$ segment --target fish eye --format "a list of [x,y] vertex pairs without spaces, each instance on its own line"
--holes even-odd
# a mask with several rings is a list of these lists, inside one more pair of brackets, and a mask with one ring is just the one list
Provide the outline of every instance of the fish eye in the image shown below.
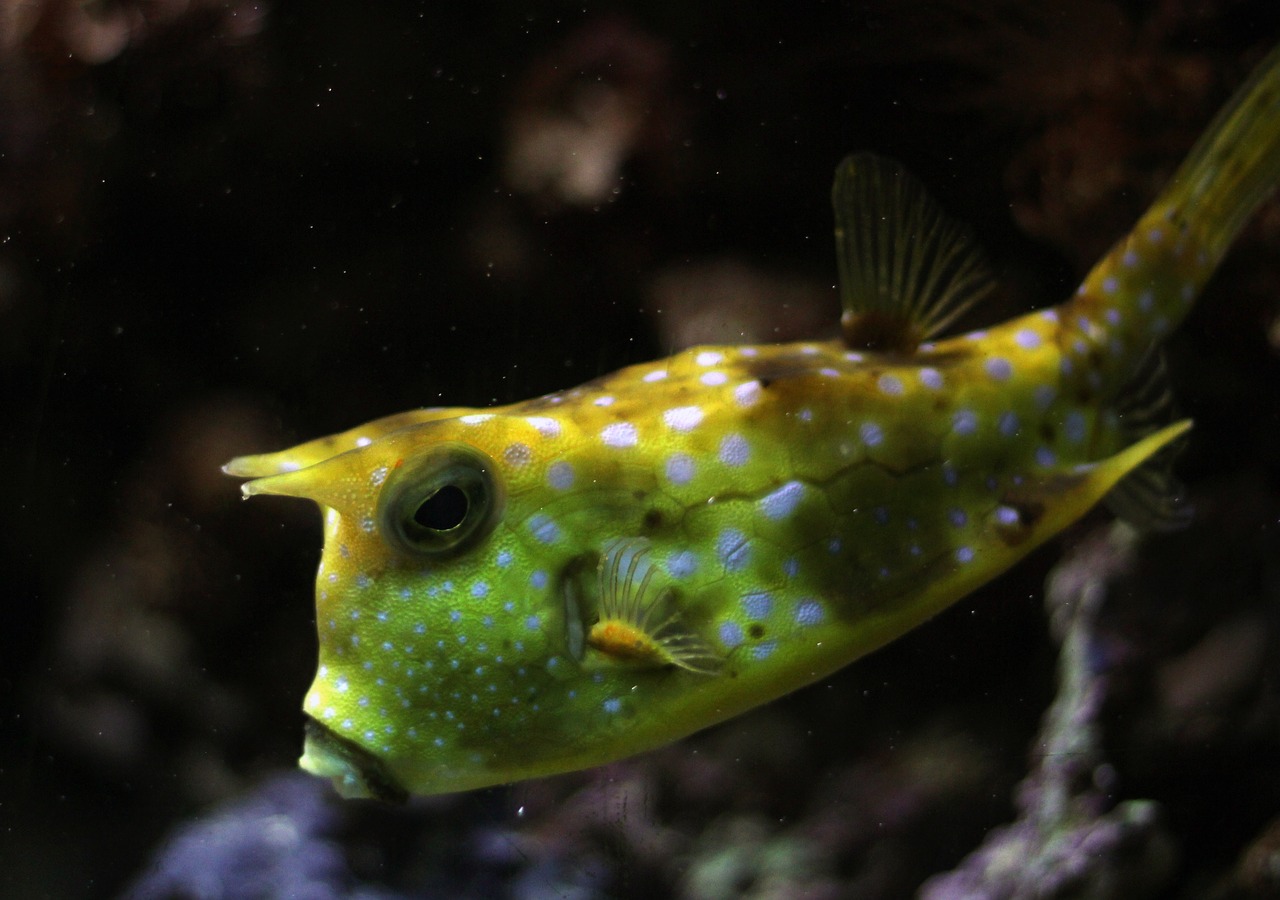
[[452,444],[436,447],[430,452],[399,467],[388,478],[379,499],[378,516],[382,534],[399,549],[409,555],[438,557],[456,554],[475,544],[490,532],[496,523],[501,508],[501,493],[494,475],[494,465],[488,457],[471,447]]
[[455,484],[445,484],[437,491],[422,501],[412,515],[413,521],[422,527],[434,531],[448,531],[463,525],[470,506],[470,500],[466,492]]

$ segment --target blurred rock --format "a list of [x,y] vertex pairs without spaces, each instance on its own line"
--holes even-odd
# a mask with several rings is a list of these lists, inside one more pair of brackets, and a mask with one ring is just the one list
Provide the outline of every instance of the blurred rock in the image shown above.
[[617,16],[590,20],[534,62],[521,84],[509,121],[503,168],[504,181],[514,190],[554,205],[590,207],[613,201],[624,189],[623,168],[636,157],[661,156],[680,120],[670,98],[671,61],[665,45],[631,21]]

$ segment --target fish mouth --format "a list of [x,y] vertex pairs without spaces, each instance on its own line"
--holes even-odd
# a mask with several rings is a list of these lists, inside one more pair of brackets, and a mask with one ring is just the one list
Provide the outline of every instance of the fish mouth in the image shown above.
[[403,803],[408,799],[409,793],[390,772],[385,764],[366,749],[352,741],[339,735],[320,722],[308,715],[305,722],[304,752],[298,763],[304,770],[314,775],[330,778],[337,792],[345,798],[367,798],[389,803]]

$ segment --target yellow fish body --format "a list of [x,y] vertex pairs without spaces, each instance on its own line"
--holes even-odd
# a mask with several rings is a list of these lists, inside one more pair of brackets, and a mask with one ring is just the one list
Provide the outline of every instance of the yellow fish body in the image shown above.
[[963,231],[945,218],[904,170],[871,156],[850,157],[838,170],[834,195],[844,317],[841,341],[765,346],[704,346],[614,373],[574,389],[503,407],[414,410],[278,453],[235,459],[226,471],[255,478],[243,491],[310,498],[325,511],[325,541],[316,584],[320,663],[304,705],[308,720],[303,768],[333,779],[343,795],[391,798],[468,789],[596,765],[670,742],[818,679],[900,635],[1000,573],[1105,498],[1122,514],[1146,526],[1172,525],[1182,517],[1167,475],[1169,451],[1190,423],[1170,423],[1152,347],[1181,319],[1240,227],[1280,178],[1280,53],[1273,53],[1210,128],[1163,195],[1065,303],[986,330],[938,341],[933,338],[989,285]]

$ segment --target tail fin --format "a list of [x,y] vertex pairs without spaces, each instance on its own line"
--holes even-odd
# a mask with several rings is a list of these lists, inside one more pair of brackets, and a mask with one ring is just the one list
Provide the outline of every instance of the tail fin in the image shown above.
[[1273,193],[1280,181],[1280,46],[1270,53],[1213,121],[1168,185],[1132,230],[1090,272],[1074,297],[1060,308],[1064,346],[1069,352],[1068,366],[1112,399],[1131,380],[1140,359],[1184,317],[1201,289],[1248,218]]
[[1215,118],[1144,219],[1185,216],[1199,225],[1199,237],[1212,269],[1256,208],[1271,195],[1280,179],[1280,46],[1268,55]]

